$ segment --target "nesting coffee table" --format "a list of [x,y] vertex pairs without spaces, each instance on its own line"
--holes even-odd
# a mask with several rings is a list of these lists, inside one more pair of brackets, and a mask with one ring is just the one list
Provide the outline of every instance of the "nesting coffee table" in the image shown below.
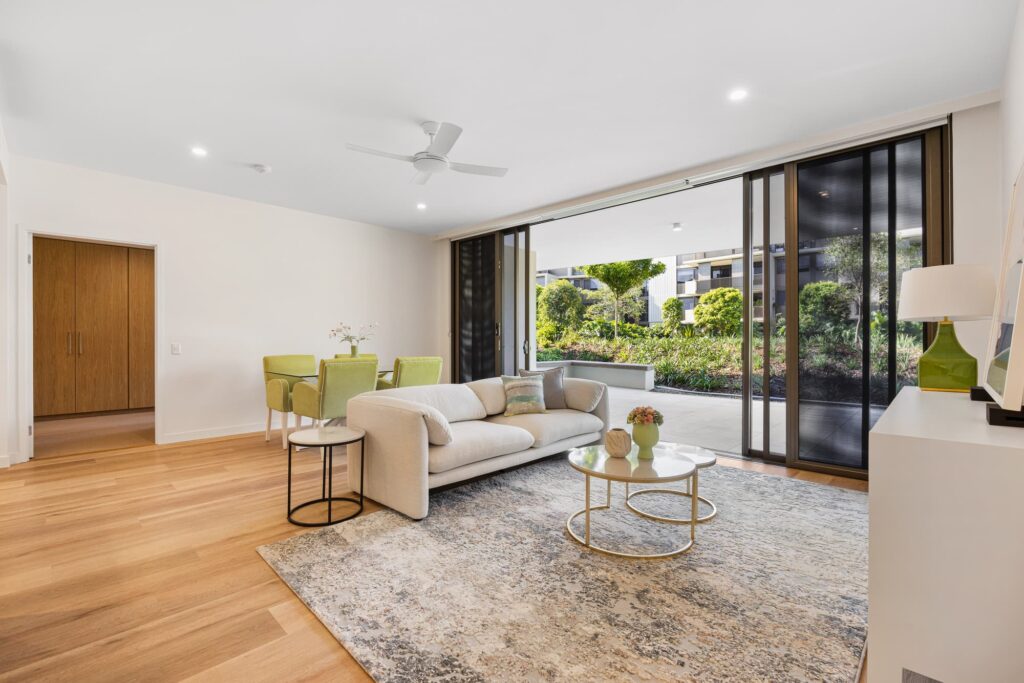
[[[613,556],[643,559],[657,559],[677,556],[691,549],[695,540],[696,524],[711,519],[717,511],[709,501],[698,496],[698,469],[714,465],[717,458],[712,451],[691,445],[660,442],[654,447],[654,459],[639,459],[636,445],[626,458],[611,457],[602,445],[572,449],[568,456],[569,465],[585,475],[585,507],[569,516],[566,522],[567,533],[572,539],[591,550]],[[685,543],[668,551],[657,553],[635,553],[620,551],[594,545],[591,541],[591,511],[610,509],[613,481],[625,483],[625,506],[632,512],[647,519],[672,525],[689,525],[689,537]],[[668,493],[689,498],[689,517],[665,517],[642,511],[633,505],[631,498],[653,492]],[[591,505],[591,477],[607,480],[605,505]],[[629,484],[664,484],[687,480],[687,491],[662,488],[645,489],[629,492]],[[573,520],[584,515],[584,536],[580,537],[572,528]],[[712,507],[712,512],[704,517],[698,516],[698,503],[702,500]]]

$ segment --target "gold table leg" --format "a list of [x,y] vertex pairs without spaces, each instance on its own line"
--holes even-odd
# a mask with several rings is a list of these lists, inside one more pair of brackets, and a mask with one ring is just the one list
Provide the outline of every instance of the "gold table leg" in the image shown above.
[[[610,509],[611,500],[611,480],[607,480],[606,501],[604,505],[591,506],[590,475],[585,475],[585,507],[575,512],[568,517],[565,525],[566,531],[571,538],[578,543],[593,551],[612,556],[633,559],[662,559],[677,556],[691,549],[695,539],[695,524],[691,522],[691,531],[689,541],[681,547],[662,553],[645,554],[621,552],[597,546],[592,544],[590,538],[591,511]],[[579,515],[584,515],[585,522],[584,537],[580,537],[572,528],[572,523]],[[627,495],[626,504],[627,508],[646,518],[650,516],[638,512],[628,504],[629,489],[626,481],[626,489]],[[643,492],[639,491],[631,495]]]
[[[631,493],[627,491],[626,505],[632,511],[642,516],[658,521],[680,524],[690,524],[691,519],[696,518],[696,523],[702,523],[712,520],[717,514],[717,508],[714,503],[707,499],[698,495],[699,481],[699,468],[690,479],[686,479],[686,491],[664,488],[654,488],[638,490]],[[662,493],[692,498],[690,518],[681,518],[665,517],[642,511],[633,506],[632,499],[637,496],[649,493]],[[703,516],[697,516],[700,501],[711,507],[711,511]]]

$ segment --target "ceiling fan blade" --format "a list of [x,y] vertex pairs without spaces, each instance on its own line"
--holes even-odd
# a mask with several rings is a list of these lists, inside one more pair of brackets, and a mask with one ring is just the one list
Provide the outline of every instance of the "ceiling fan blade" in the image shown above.
[[482,175],[497,177],[504,177],[508,171],[508,168],[503,168],[479,165],[454,162],[450,162],[448,167],[452,170],[463,173]]
[[412,178],[411,182],[418,185],[425,185],[430,178],[432,174],[424,172],[419,172]]
[[345,145],[350,150],[397,160],[409,162],[413,162],[413,157],[411,156],[396,154],[362,146],[349,143]]
[[432,140],[426,151],[432,154],[442,155],[447,155],[458,139],[462,132],[462,128],[454,124],[442,122],[437,132],[433,135]]

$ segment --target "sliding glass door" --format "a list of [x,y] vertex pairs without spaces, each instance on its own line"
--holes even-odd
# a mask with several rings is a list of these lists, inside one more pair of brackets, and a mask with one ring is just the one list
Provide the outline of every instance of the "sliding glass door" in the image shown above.
[[796,230],[798,307],[797,334],[797,461],[859,469],[868,467],[867,434],[902,385],[914,383],[916,363],[923,349],[923,332],[921,324],[897,322],[898,288],[903,271],[924,265],[925,231],[925,174],[924,136],[917,136],[797,164],[796,171]]
[[745,454],[781,460],[786,456],[786,377],[785,344],[786,322],[785,181],[783,169],[776,168],[750,174],[746,180],[747,211],[745,215],[745,263],[750,264],[744,275],[746,296],[744,322],[744,381]]
[[454,381],[465,382],[505,374],[516,374],[519,369],[530,367],[532,348],[532,328],[530,324],[535,296],[530,284],[533,280],[530,258],[529,227],[525,226],[453,242],[452,248],[453,278],[454,287],[453,308],[454,327],[453,348]]

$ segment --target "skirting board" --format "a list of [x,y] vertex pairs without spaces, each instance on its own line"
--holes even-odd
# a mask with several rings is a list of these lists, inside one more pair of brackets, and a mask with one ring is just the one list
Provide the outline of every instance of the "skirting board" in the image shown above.
[[10,467],[11,463],[11,459],[9,455],[0,455],[0,468],[6,468]]
[[[264,432],[266,428],[265,421],[225,427],[207,429],[156,435],[156,441],[157,445],[176,443],[203,439],[246,434],[257,432]],[[275,432],[278,428],[276,421],[271,430]]]

